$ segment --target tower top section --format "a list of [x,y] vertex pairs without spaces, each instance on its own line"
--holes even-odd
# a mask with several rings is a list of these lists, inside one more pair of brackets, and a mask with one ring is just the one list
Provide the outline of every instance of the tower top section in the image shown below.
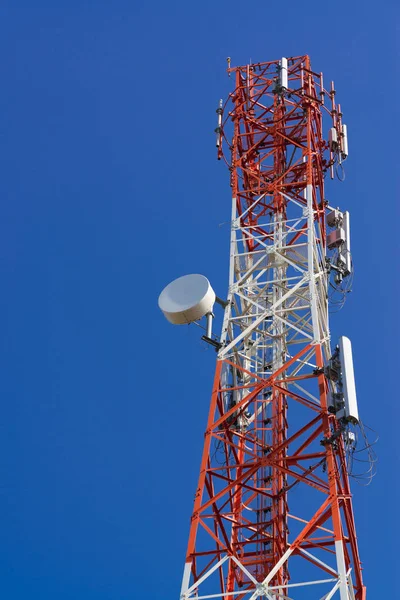
[[[312,70],[309,55],[297,56],[273,61],[253,63],[242,66],[231,67],[228,58],[228,74],[235,77],[235,88],[224,104],[221,100],[218,110],[217,143],[219,160],[223,157],[233,172],[238,166],[232,153],[235,146],[250,168],[265,171],[263,193],[274,193],[277,186],[275,166],[265,158],[272,155],[272,145],[281,144],[283,150],[293,149],[294,154],[290,166],[297,181],[297,187],[301,186],[301,177],[296,177],[304,171],[303,181],[311,179],[305,164],[295,166],[296,159],[300,157],[302,164],[307,148],[320,162],[316,170],[324,172],[329,171],[332,179],[336,172],[340,180],[342,171],[342,163],[348,156],[347,126],[342,122],[342,114],[340,105],[336,104],[334,82],[330,83],[329,89],[325,88],[323,74]],[[301,119],[303,113],[308,110],[314,111],[315,120],[312,129],[308,130],[307,118]],[[330,130],[322,131],[322,116],[323,112],[332,118]],[[280,179],[285,178],[285,184],[290,184],[290,179],[282,172]],[[290,156],[286,162],[290,162]]]

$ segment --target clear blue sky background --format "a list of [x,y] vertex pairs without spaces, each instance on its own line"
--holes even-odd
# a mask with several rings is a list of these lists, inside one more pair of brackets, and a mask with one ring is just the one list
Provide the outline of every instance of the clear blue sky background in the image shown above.
[[218,98],[227,96],[232,81],[225,76],[226,56],[235,64],[309,53],[315,69],[334,79],[349,128],[350,153],[346,182],[330,184],[326,193],[331,202],[351,211],[356,280],[345,309],[333,318],[333,338],[345,333],[353,339],[360,408],[364,422],[379,430],[380,473],[368,489],[353,485],[358,533],[370,600],[374,600],[391,587],[396,569],[394,535],[399,533],[397,516],[391,513],[399,466],[398,441],[398,267],[399,212],[394,180],[398,161],[397,95],[399,74],[395,58],[395,2],[352,1],[335,3],[307,2],[169,1],[4,1],[0,5],[0,194],[1,302],[0,537],[0,597],[6,600],[171,600],[178,596],[216,354],[201,344],[197,327],[175,329],[164,320],[157,307],[158,291],[174,277],[190,272],[207,273],[221,297],[227,292],[229,226],[230,192],[227,169],[216,161],[214,131]]

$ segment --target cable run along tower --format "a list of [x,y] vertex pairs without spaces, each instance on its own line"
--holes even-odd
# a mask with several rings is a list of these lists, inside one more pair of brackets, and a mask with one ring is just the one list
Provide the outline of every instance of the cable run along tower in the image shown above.
[[349,215],[330,207],[323,188],[325,175],[340,176],[347,153],[347,134],[333,85],[326,91],[321,73],[313,72],[308,55],[227,69],[235,86],[226,103],[218,108],[217,146],[219,158],[227,161],[232,192],[229,287],[224,309],[221,337],[211,334],[212,311],[208,306],[206,340],[215,346],[218,354],[182,582],[181,600],[217,598],[224,600],[330,600],[366,600],[366,589],[363,584],[345,453],[354,440],[352,429],[359,422],[349,339],[341,337],[338,346],[331,345],[329,326],[329,293],[331,284],[340,291],[351,275]]

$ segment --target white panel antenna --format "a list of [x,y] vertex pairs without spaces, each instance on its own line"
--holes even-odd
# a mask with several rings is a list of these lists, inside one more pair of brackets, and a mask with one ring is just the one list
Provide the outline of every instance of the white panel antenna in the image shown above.
[[342,127],[342,146],[341,155],[343,159],[347,158],[348,154],[348,140],[347,129],[347,125],[343,124]]
[[350,235],[350,215],[348,211],[343,213],[343,227],[345,236],[345,241],[343,250],[344,252],[345,263],[348,274],[350,274],[352,270],[351,258]]
[[281,88],[286,89],[288,89],[288,73],[287,58],[283,57],[282,57],[279,62],[279,80]]
[[343,389],[344,409],[345,417],[351,422],[355,424],[359,423],[358,407],[357,400],[352,353],[352,346],[349,338],[342,336],[339,340],[339,348],[341,367],[341,376]]

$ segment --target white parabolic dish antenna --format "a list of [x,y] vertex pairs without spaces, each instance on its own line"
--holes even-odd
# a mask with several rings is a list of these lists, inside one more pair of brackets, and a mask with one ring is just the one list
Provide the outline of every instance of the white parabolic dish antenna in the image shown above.
[[199,274],[190,274],[178,278],[173,281],[164,288],[159,297],[158,303],[161,310],[169,322],[173,324],[187,324],[200,319],[211,312],[216,299],[215,293],[206,277]]

